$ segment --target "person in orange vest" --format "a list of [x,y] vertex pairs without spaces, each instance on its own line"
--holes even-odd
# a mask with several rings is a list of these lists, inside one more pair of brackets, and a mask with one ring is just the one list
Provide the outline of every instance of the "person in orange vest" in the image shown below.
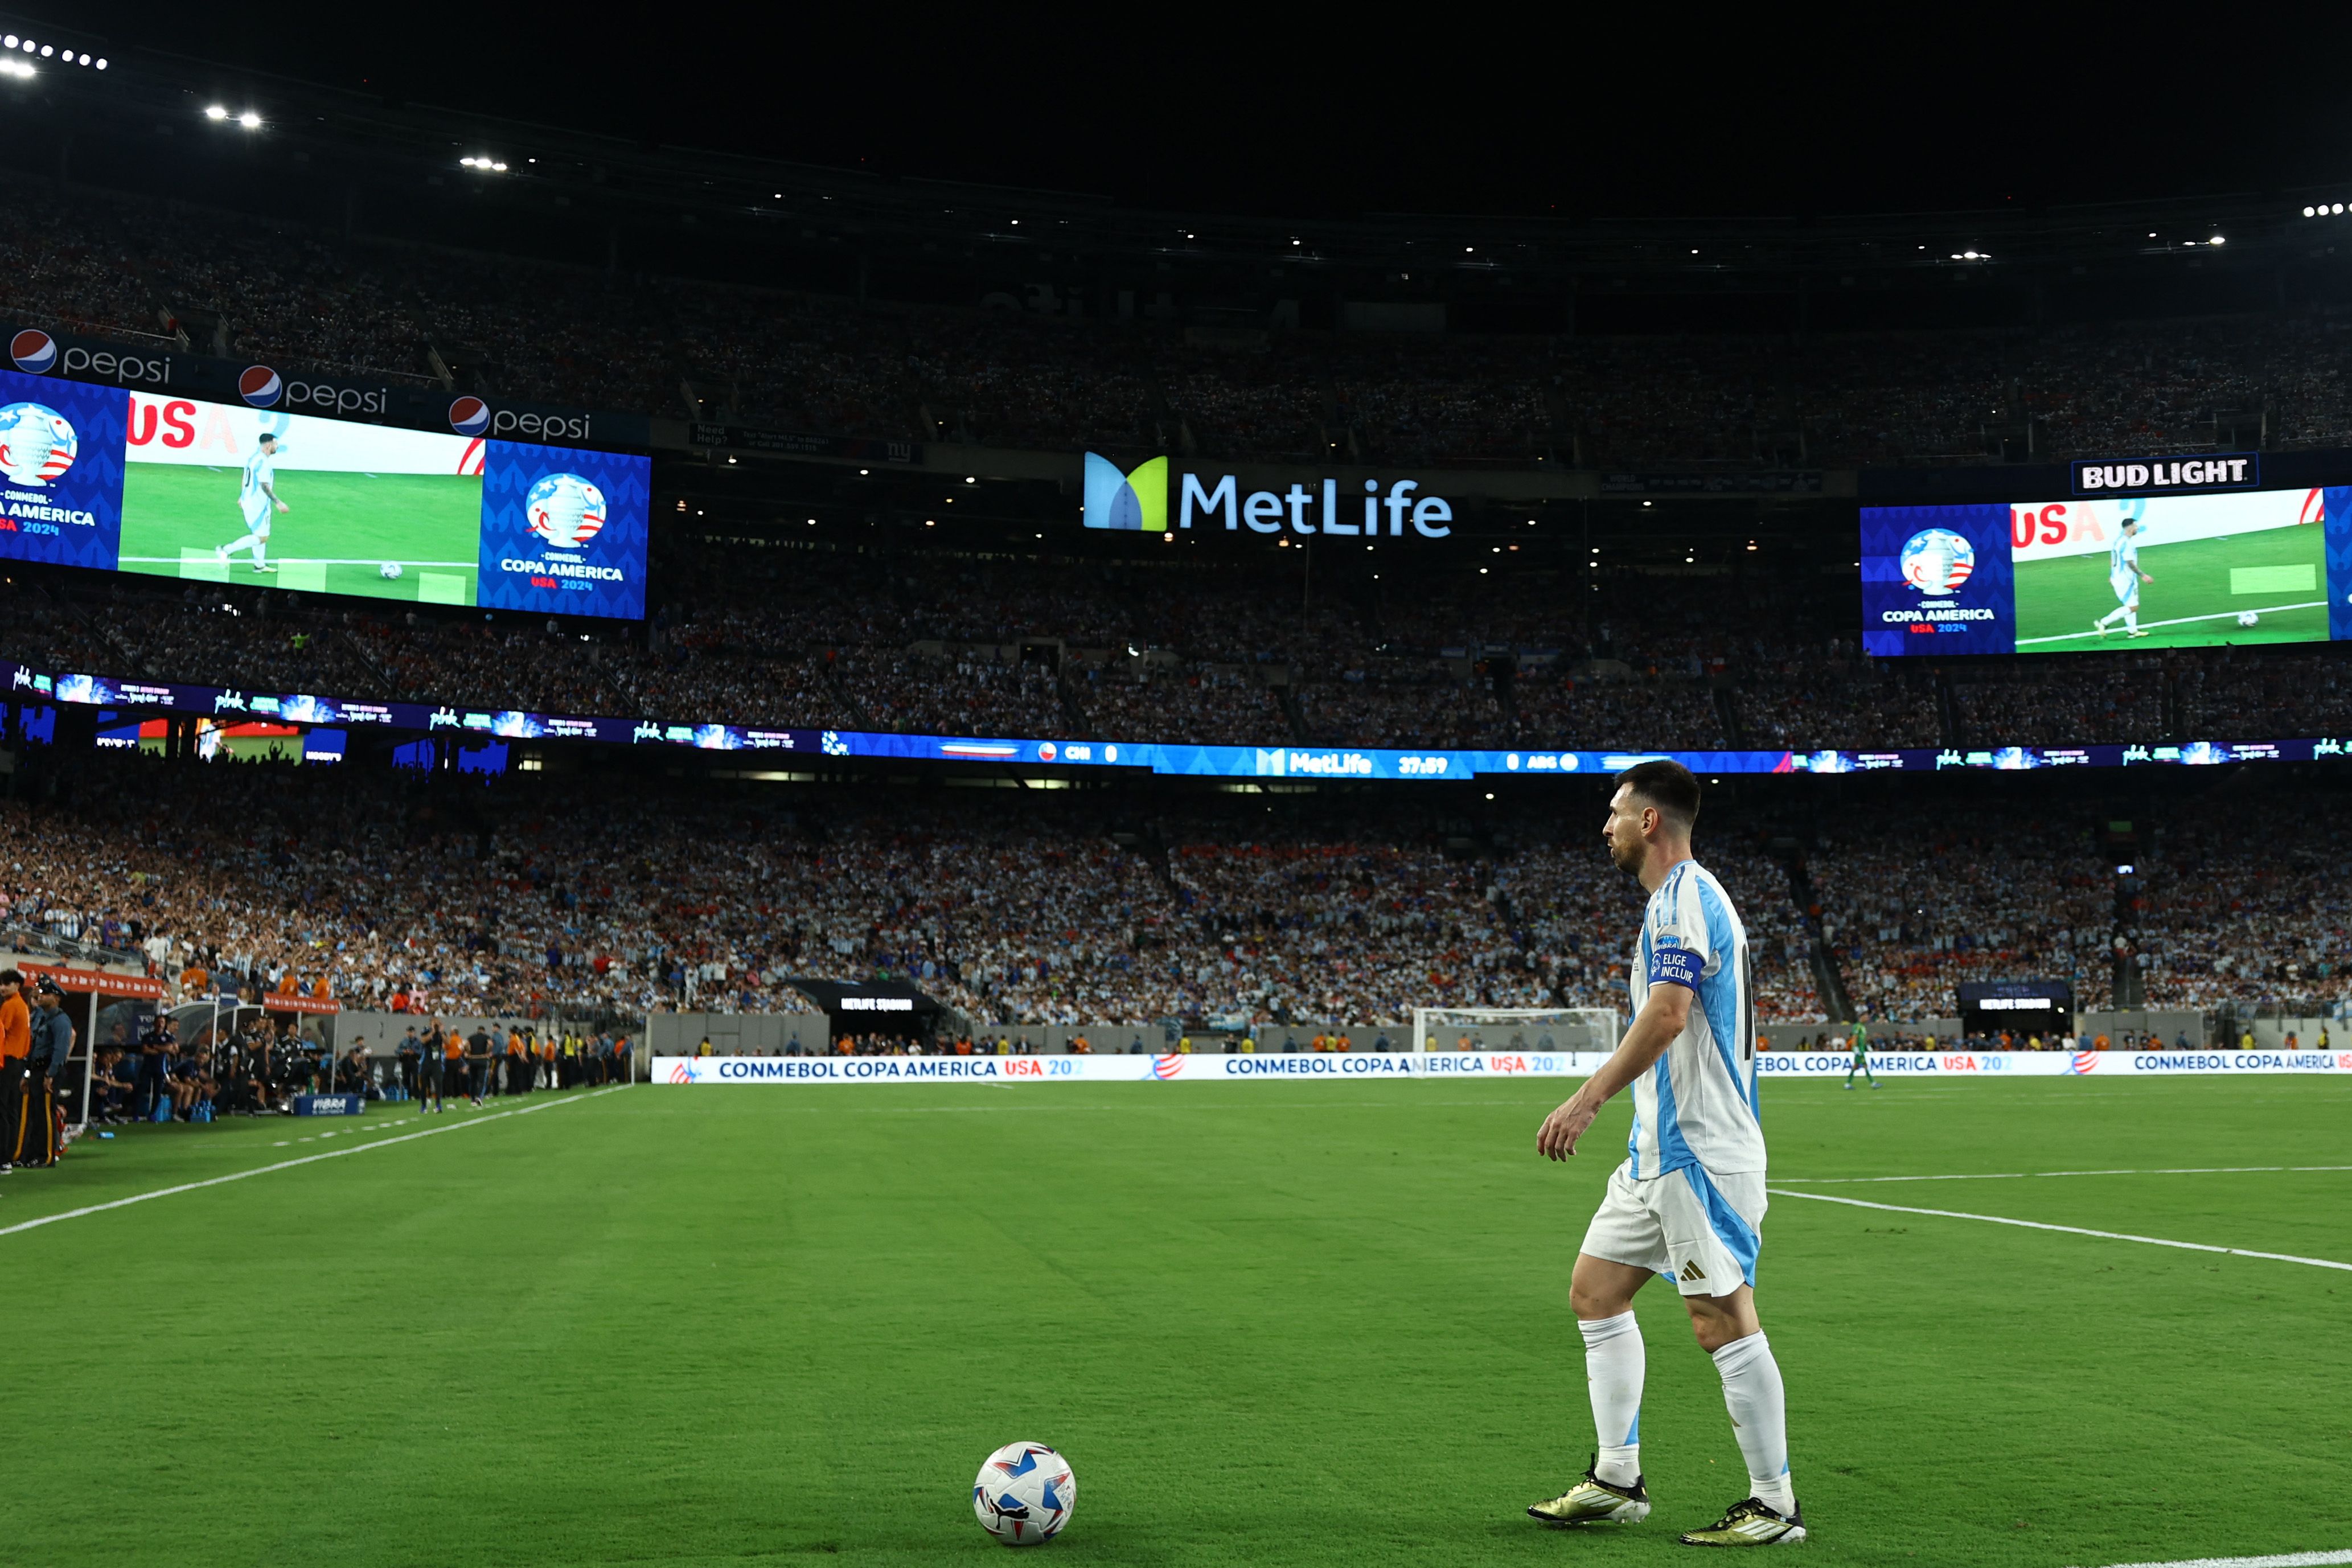
[[529,1051],[519,1026],[510,1026],[507,1036],[505,1071],[505,1092],[510,1095],[529,1092],[531,1087],[531,1065]]
[[26,1089],[26,1058],[30,1045],[30,1010],[22,994],[24,981],[20,972],[12,968],[0,972],[0,1169],[11,1164],[21,1140]]

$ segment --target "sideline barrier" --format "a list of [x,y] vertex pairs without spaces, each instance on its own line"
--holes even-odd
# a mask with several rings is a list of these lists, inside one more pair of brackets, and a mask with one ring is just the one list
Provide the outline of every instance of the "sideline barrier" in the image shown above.
[[[1342,1079],[1586,1078],[1607,1059],[1602,1052],[1391,1053],[1348,1052],[993,1057],[655,1057],[650,1081],[656,1084],[785,1084],[1273,1080],[1331,1082]],[[2352,1072],[2352,1051],[1872,1053],[1872,1070],[1888,1078],[1955,1075],[1974,1078],[2089,1076],[2171,1077],[2194,1074]],[[1850,1057],[1832,1052],[1766,1052],[1758,1059],[1760,1075],[1774,1078],[1843,1078]]]

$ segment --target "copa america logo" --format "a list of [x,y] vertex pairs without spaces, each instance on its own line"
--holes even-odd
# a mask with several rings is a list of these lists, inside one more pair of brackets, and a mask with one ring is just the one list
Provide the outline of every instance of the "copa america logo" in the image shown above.
[[71,468],[78,456],[78,437],[71,424],[56,410],[37,403],[20,402],[0,406],[0,470],[11,483],[47,486]]
[[1968,581],[1974,569],[1974,549],[1967,538],[1948,529],[1934,528],[1914,534],[1903,546],[1898,562],[1904,580],[1924,595],[1940,596],[1954,594]]
[[556,473],[541,477],[529,490],[525,506],[528,530],[557,548],[574,549],[590,541],[604,525],[607,503],[602,490],[583,477],[570,473]]
[[48,333],[34,329],[24,329],[13,336],[10,352],[12,359],[19,370],[28,374],[44,374],[55,366],[58,355],[58,346]]
[[278,373],[269,367],[257,364],[248,367],[241,373],[238,381],[238,394],[247,404],[257,408],[270,408],[278,402],[283,393],[283,383]]
[[453,430],[459,435],[472,437],[481,435],[488,429],[491,420],[491,410],[484,400],[476,396],[469,395],[457,398],[449,405],[448,417]]

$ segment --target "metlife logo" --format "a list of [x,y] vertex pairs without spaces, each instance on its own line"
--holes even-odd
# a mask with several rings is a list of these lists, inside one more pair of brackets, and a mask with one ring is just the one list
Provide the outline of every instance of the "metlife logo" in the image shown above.
[[1342,481],[1328,476],[1311,483],[1294,480],[1282,489],[1243,489],[1239,476],[1172,469],[1166,458],[1153,458],[1129,473],[1100,454],[1085,454],[1084,521],[1087,528],[1157,532],[1219,525],[1228,531],[1250,531],[1263,535],[1345,537],[1366,540],[1451,537],[1454,514],[1452,503],[1442,497],[1423,494],[1419,479]]

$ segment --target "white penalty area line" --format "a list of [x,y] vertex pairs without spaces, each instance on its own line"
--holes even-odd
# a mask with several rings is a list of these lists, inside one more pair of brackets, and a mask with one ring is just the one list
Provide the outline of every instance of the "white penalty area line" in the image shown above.
[[2330,1565],[2352,1564],[2352,1550],[2340,1550],[2264,1555],[2114,1564],[2108,1568],[2326,1568]]
[[[2199,1243],[1978,1214],[1883,1204],[1830,1194],[1767,1187],[1771,1196],[1807,1199],[1878,1211],[1969,1220],[2030,1229],[2124,1241],[2199,1252],[2281,1261],[2352,1273],[2352,1263]],[[2352,1555],[2341,1560],[2352,1563]]]
[[[302,558],[279,555],[270,558],[281,563],[381,565],[385,558]],[[478,561],[425,561],[403,560],[398,563],[404,566],[459,568],[473,569],[478,566]],[[144,557],[122,556],[118,559],[126,563],[181,564],[185,557]]]
[[519,1116],[580,1102],[634,1086],[621,1085],[593,1090],[578,1098],[551,1100],[389,1138],[278,1162],[252,1169],[163,1188],[0,1227],[0,1236],[6,1236],[175,1194],[207,1188],[311,1163],[384,1148]]
[[[2234,619],[2242,611],[2231,611],[2138,623],[2143,630],[2214,620]],[[2112,634],[2105,630],[2094,630],[2016,639],[2016,647],[2095,637],[2105,637]],[[2279,614],[2295,610],[2328,607],[2328,600],[2265,606],[2247,606],[2261,614]]]
[[2352,1165],[2337,1164],[2330,1165],[2284,1165],[2050,1171],[2025,1173],[1991,1173],[1828,1178],[1785,1177],[1809,1185],[1995,1180],[2023,1180],[2064,1177],[2131,1176],[2166,1174],[2339,1172],[2352,1171]]

